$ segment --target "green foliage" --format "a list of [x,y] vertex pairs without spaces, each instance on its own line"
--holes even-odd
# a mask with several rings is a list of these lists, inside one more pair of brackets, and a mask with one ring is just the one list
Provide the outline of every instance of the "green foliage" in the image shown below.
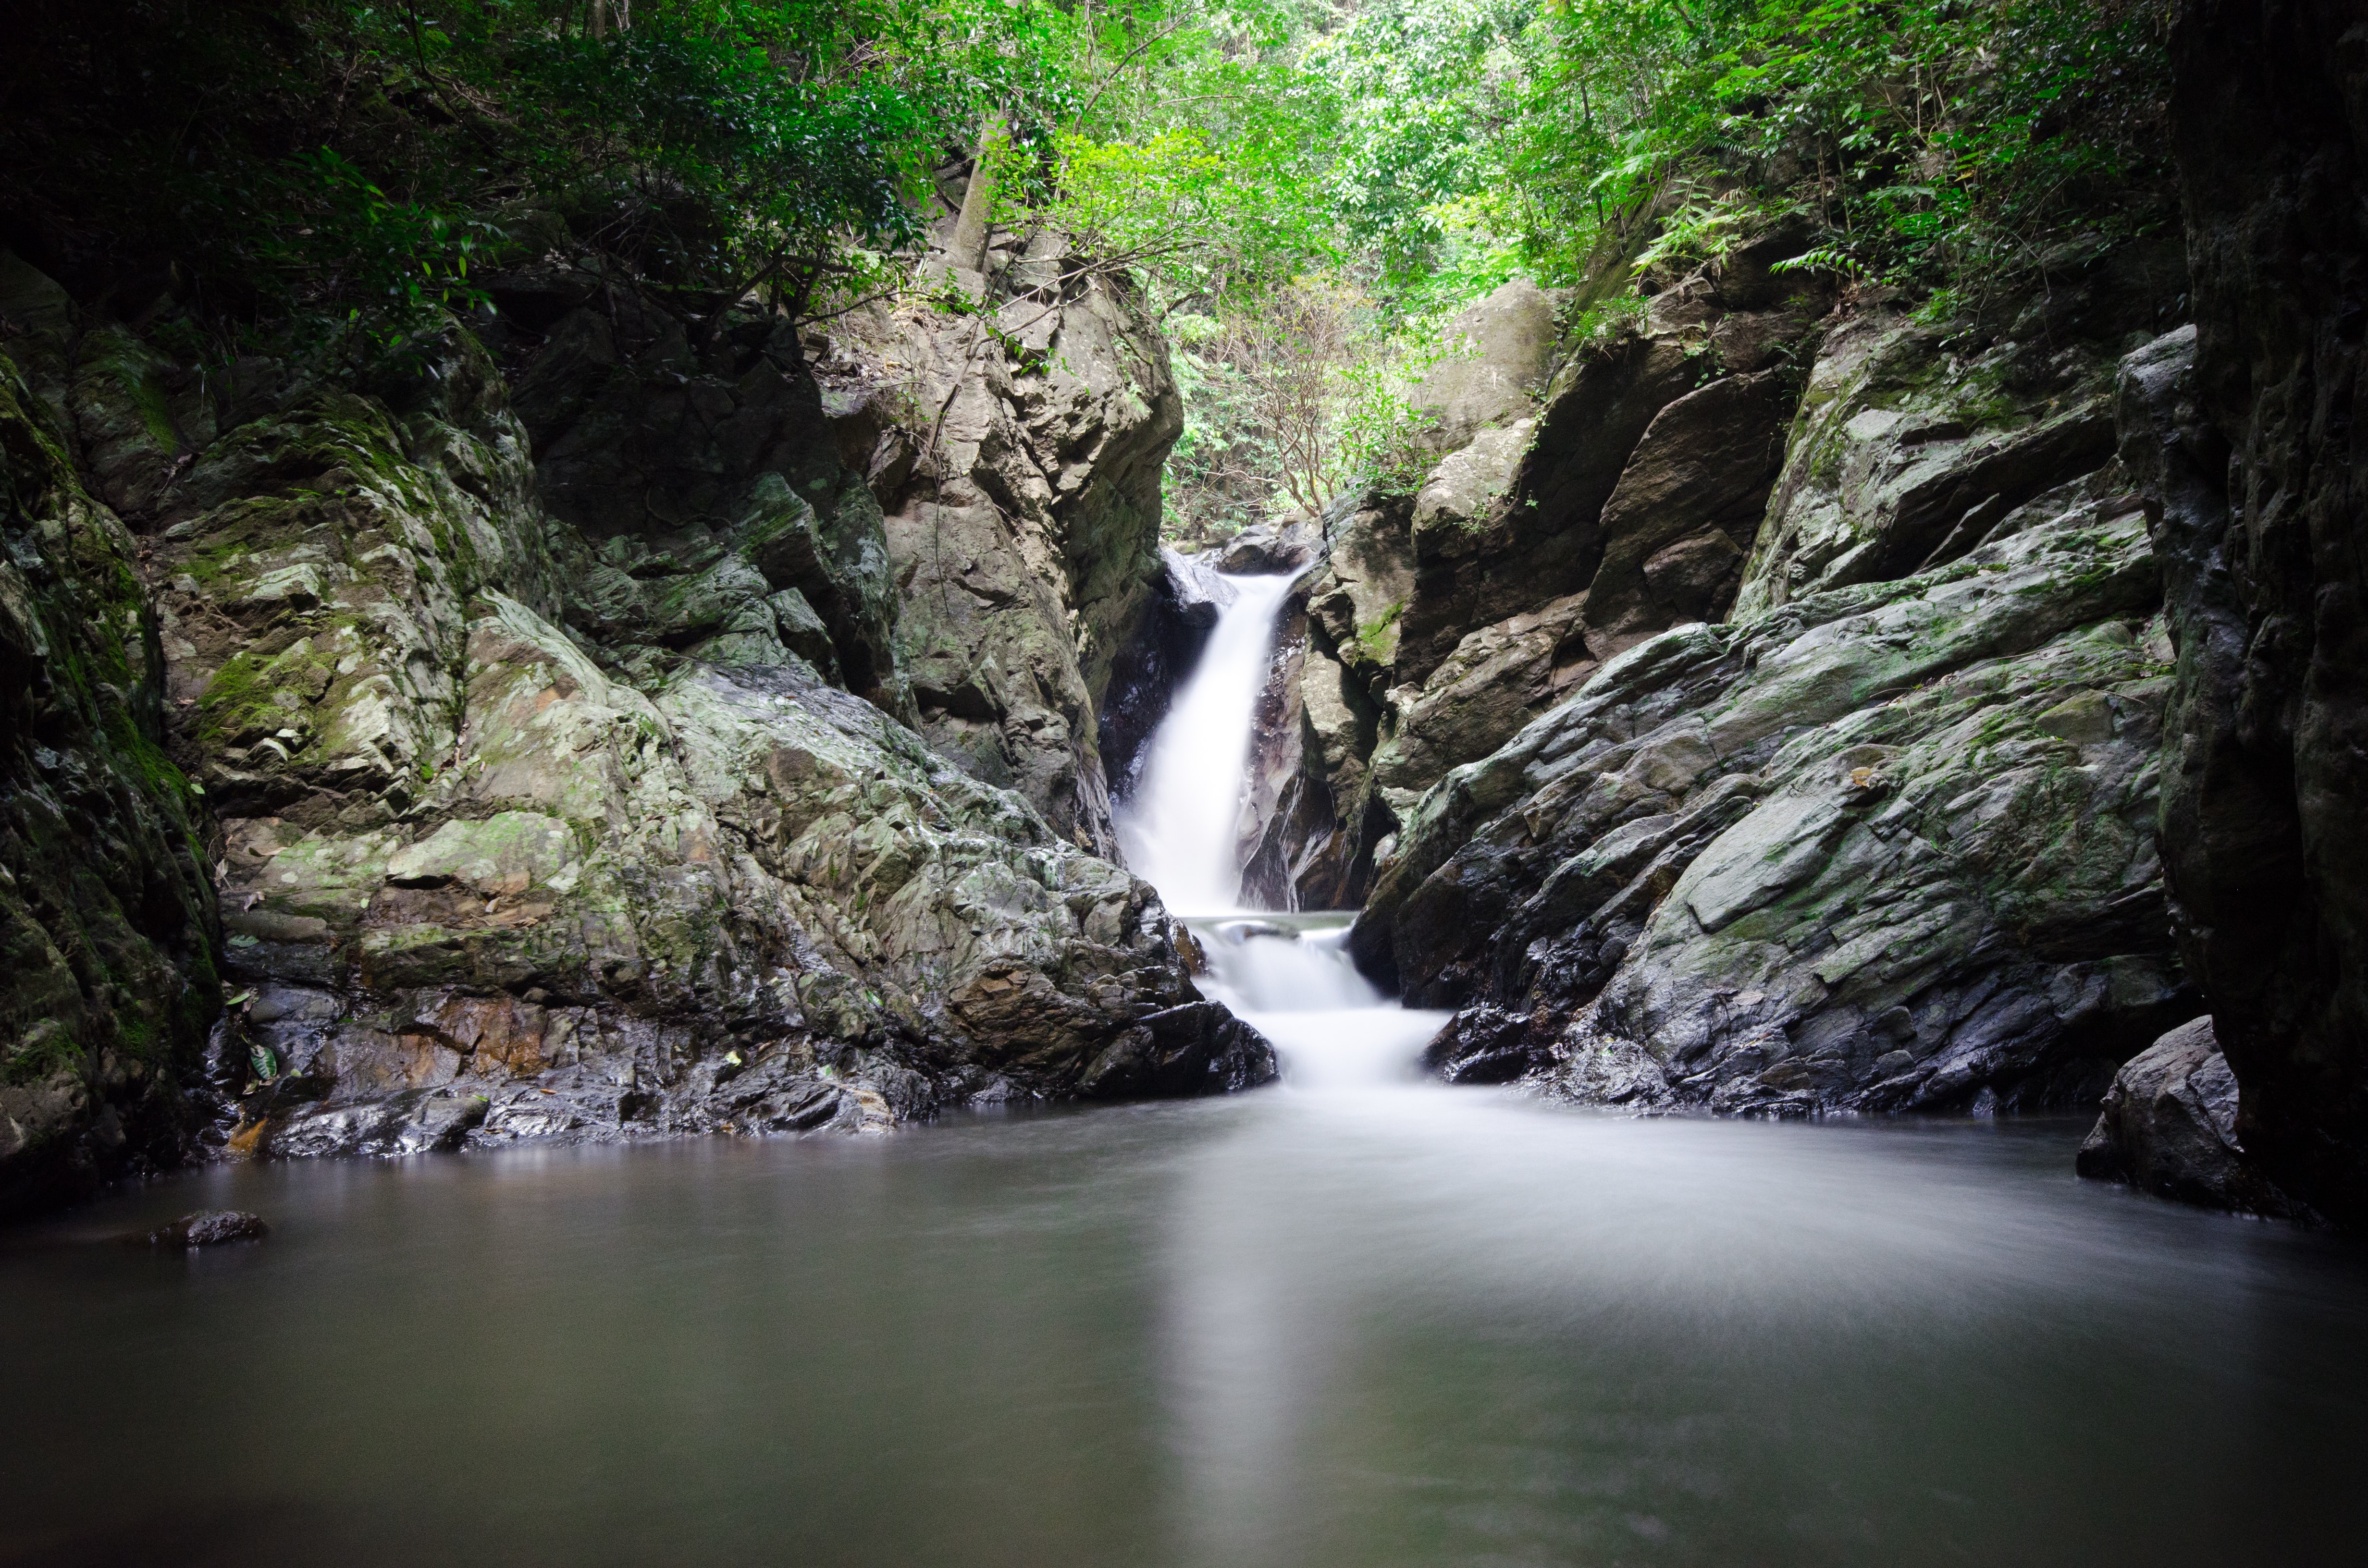
[[1309,65],[1335,81],[1342,100],[1338,153],[1324,181],[1349,242],[1370,255],[1380,282],[1401,289],[1474,264],[1469,255],[1493,253],[1501,189],[1503,139],[1520,109],[1521,40],[1538,9],[1534,0],[1379,0],[1309,46]]
[[1443,321],[1421,320],[1371,341],[1337,372],[1336,463],[1343,474],[1384,494],[1407,494],[1417,488],[1438,455],[1423,439],[1431,421],[1413,404],[1412,394],[1425,375],[1458,348],[1446,341]]
[[[190,7],[172,0],[35,1],[31,48],[5,63],[13,118],[0,131],[0,195],[17,209],[49,211],[120,255],[166,254],[186,268],[179,288],[219,316],[363,324],[381,341],[395,341],[427,309],[472,305],[481,271],[549,255],[620,269],[699,319],[756,290],[795,313],[882,283],[920,235],[926,182],[981,106],[1024,93],[1058,99],[1063,43],[1042,7],[979,0],[645,0],[631,8],[571,0],[296,0]],[[53,82],[26,73],[31,62],[66,62]]]
[[477,305],[485,296],[469,278],[472,261],[495,253],[503,244],[502,231],[484,218],[390,197],[345,157],[326,146],[291,158],[278,187],[284,200],[279,211],[302,217],[302,226],[280,226],[264,233],[257,248],[277,272],[322,298],[347,301],[351,318],[369,312],[387,324],[415,320],[428,307]]
[[1645,262],[1711,260],[1737,239],[1789,219],[1811,229],[1816,264],[1840,275],[1922,290],[1949,285],[1974,294],[2051,264],[2067,226],[2089,229],[2093,248],[2165,219],[2168,184],[2158,113],[2166,87],[2157,11],[2134,0],[1575,0],[1543,17],[1533,33],[1537,71],[1506,158],[1528,203],[1526,245],[1542,268],[1573,276],[1609,244],[1645,243]]
[[[431,311],[477,306],[485,271],[553,257],[620,278],[703,335],[747,299],[807,318],[910,284],[935,192],[976,156],[1007,236],[1049,230],[1067,238],[1047,295],[1123,274],[1178,335],[1189,422],[1176,463],[1177,524],[1190,531],[1237,527],[1292,491],[1308,506],[1351,472],[1404,483],[1423,460],[1406,400],[1409,358],[1432,324],[1519,273],[1576,290],[1565,325],[1583,341],[1623,333],[1636,312],[1632,278],[1664,284],[1782,225],[1799,238],[1792,270],[1896,296],[1929,321],[1980,311],[1998,291],[2080,262],[2169,216],[2159,0],[24,0],[26,48],[0,54],[0,199],[38,230],[124,256],[173,256],[202,319],[290,322],[400,346]],[[1312,289],[1356,301],[1286,398],[1304,330],[1271,331]],[[939,290],[935,304],[968,313],[967,293]]]
[[1186,0],[1135,0],[1132,5],[1081,6],[1065,14],[1066,92],[1015,99],[1008,108],[1025,132],[1012,140],[997,168],[998,219],[1013,229],[1049,228],[1070,236],[1093,268],[1133,272],[1165,308],[1222,309],[1227,300],[1256,297],[1338,261],[1338,226],[1324,180],[1336,141],[1338,105],[1332,84],[1303,58],[1302,42],[1319,14],[1291,0],[1247,0],[1216,12]]

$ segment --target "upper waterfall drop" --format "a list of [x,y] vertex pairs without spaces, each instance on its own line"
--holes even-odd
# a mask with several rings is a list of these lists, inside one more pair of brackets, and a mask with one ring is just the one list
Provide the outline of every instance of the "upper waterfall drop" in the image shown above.
[[1295,579],[1294,574],[1221,577],[1235,596],[1223,609],[1201,659],[1155,733],[1140,787],[1115,812],[1117,830],[1131,869],[1156,887],[1173,914],[1198,916],[1231,913],[1239,909],[1245,783],[1258,698],[1265,685],[1279,611]]
[[1332,1088],[1408,1082],[1420,1050],[1445,1022],[1446,1015],[1403,1010],[1358,972],[1344,946],[1349,915],[1262,915],[1241,908],[1243,816],[1258,705],[1271,666],[1277,619],[1295,576],[1221,577],[1231,593],[1201,660],[1156,732],[1140,786],[1114,814],[1131,868],[1158,889],[1165,903],[1201,935],[1208,967],[1201,980],[1207,992],[1258,1028],[1276,1045],[1287,1082]]

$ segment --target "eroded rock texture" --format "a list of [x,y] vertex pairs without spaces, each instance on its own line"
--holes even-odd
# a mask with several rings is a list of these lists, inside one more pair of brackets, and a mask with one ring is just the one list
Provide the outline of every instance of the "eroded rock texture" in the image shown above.
[[[1831,335],[1793,428],[1782,472],[1749,471],[1772,494],[1736,620],[1680,626],[1615,651],[1569,697],[1486,758],[1452,768],[1410,814],[1352,939],[1362,962],[1401,982],[1410,1003],[1460,1009],[1432,1057],[1447,1076],[1481,1082],[1520,1078],[1594,1103],[1792,1115],[1831,1109],[1981,1109],[2094,1103],[2119,1064],[2196,1006],[2171,949],[2153,835],[2169,649],[2157,619],[2161,579],[2139,498],[2107,446],[2032,437],[2052,421],[2092,417],[2111,367],[2089,348],[1990,385],[1987,430],[1945,411],[1982,388],[1979,362],[1953,361],[1935,333],[1876,318]],[[1881,555],[1902,511],[1883,497],[1979,491],[1936,538],[1899,548],[1904,571],[1835,567],[1852,549]],[[1998,452],[2019,440],[2047,457],[2020,459],[2013,494],[1996,488]],[[1708,477],[1687,489],[1689,515],[1722,515]],[[2010,341],[1988,352],[2029,366]],[[1876,544],[1829,545],[1853,529]]]
[[2259,6],[2188,0],[2172,32],[2174,137],[2184,192],[2196,329],[2192,374],[2170,356],[2133,372],[2126,392],[2125,444],[2155,509],[2180,656],[2161,820],[2174,918],[2242,1096],[2236,1129],[2244,1147],[2284,1190],[2343,1224],[2368,1223],[2368,462],[2355,428],[2368,326],[2368,34],[2356,6],[2328,1]]
[[[0,348],[0,1211],[58,1199],[114,1174],[177,1162],[199,1122],[181,1093],[220,1007],[215,931],[198,827],[203,806],[164,751],[159,697],[165,669],[138,574],[138,542],[111,508],[91,494],[70,462],[73,437],[13,360],[21,336]],[[64,295],[0,251],[0,315],[20,329],[64,324]],[[77,370],[127,403],[143,391],[161,423],[170,406],[162,386],[112,358],[85,365],[54,352],[33,356],[40,380],[60,386]]]
[[989,315],[967,320],[916,307],[848,321],[842,335],[881,375],[863,395],[889,405],[871,464],[901,599],[897,646],[912,684],[920,728],[935,747],[985,782],[1019,790],[1063,835],[1102,855],[1117,854],[1097,718],[1116,663],[1149,612],[1157,576],[1161,467],[1183,424],[1164,341],[1142,320],[1119,282],[1099,276],[1061,284],[1066,253],[1044,239],[1018,253],[988,251]]
[[[1153,891],[1084,846],[1105,833],[1089,677],[1097,637],[1149,594],[1142,465],[1156,491],[1158,415],[1102,357],[1115,341],[1057,329],[1034,393],[977,367],[960,388],[1015,445],[996,461],[1075,468],[1031,498],[1034,534],[984,500],[963,568],[1011,590],[975,597],[962,623],[998,648],[1027,642],[1051,662],[1032,673],[981,642],[971,670],[1027,674],[976,721],[1032,735],[1040,766],[987,768],[961,735],[932,727],[934,637],[952,594],[898,554],[880,505],[898,441],[926,442],[839,378],[826,398],[778,330],[737,322],[710,341],[657,313],[578,305],[498,327],[522,389],[457,323],[335,376],[256,361],[206,392],[125,329],[81,321],[51,286],[49,317],[12,310],[8,356],[32,374],[10,428],[38,433],[43,399],[63,424],[9,447],[23,522],[57,558],[18,603],[23,838],[45,793],[102,851],[37,874],[40,901],[88,881],[73,932],[36,908],[25,931],[97,960],[74,979],[84,1014],[28,990],[14,1052],[28,1094],[17,1143],[122,1137],[150,1052],[188,1075],[222,990],[207,964],[216,897],[233,1010],[214,1065],[240,1100],[235,1144],[268,1153],[400,1152],[517,1138],[878,1125],[984,1098],[1210,1093],[1272,1076],[1266,1042],[1194,993]],[[167,753],[203,788],[213,878],[195,862],[183,787]],[[139,539],[76,488],[69,448],[97,491],[120,496]],[[996,388],[1069,422],[1054,435],[1018,422]],[[51,1083],[71,1036],[78,1078]]]
[[1553,369],[1536,335],[1549,303],[1533,290],[1495,295],[1463,329],[1477,356],[1448,361],[1436,392],[1441,460],[1412,496],[1357,495],[1326,517],[1327,556],[1308,585],[1298,776],[1258,852],[1274,903],[1353,904],[1416,801],[1452,767],[1486,756],[1580,686],[1607,658],[1671,626],[1722,615],[1734,600],[1770,486],[1776,482],[1801,378],[1786,367],[1807,353],[1827,301],[1813,279],[1779,278],[1768,268],[1800,246],[1777,235],[1662,290],[1636,327],[1583,347]]

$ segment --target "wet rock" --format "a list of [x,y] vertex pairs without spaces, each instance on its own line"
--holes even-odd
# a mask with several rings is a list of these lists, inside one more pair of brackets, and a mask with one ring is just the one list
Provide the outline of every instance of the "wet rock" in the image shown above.
[[183,1216],[148,1233],[146,1240],[150,1245],[190,1250],[232,1243],[260,1241],[268,1235],[269,1226],[258,1216],[250,1212],[229,1210],[199,1210]]
[[2218,1045],[2208,1015],[2169,1031],[2121,1069],[2105,1096],[2098,1123],[2078,1155],[2078,1170],[2083,1176],[2121,1181],[2178,1201],[2278,1218],[2314,1220],[2316,1216],[2278,1189],[2250,1161],[2237,1138],[2238,1088]]
[[1315,559],[1324,547],[1321,525],[1303,514],[1293,514],[1276,522],[1259,524],[1242,529],[1214,552],[1216,568],[1228,575],[1258,575],[1299,571]]
[[[108,344],[69,342],[70,305],[54,284],[0,249],[0,314],[51,332],[12,336],[0,356],[0,1213],[62,1199],[119,1174],[175,1164],[191,1145],[198,1119],[188,1101],[220,996],[210,897],[201,869],[203,804],[161,745],[159,697],[165,671],[136,574],[141,544],[74,470],[69,424],[35,388],[28,363],[53,395],[119,384]],[[142,461],[117,469],[118,493],[154,501],[162,470]],[[144,452],[174,461],[170,442],[151,430]],[[131,436],[107,448],[131,464]]]
[[2141,478],[2163,562],[2179,665],[2165,773],[2162,834],[2180,946],[2209,999],[2220,1045],[2241,1089],[2237,1131],[2247,1153],[2283,1189],[2343,1225],[2368,1223],[2368,559],[2360,545],[2368,508],[2368,465],[2355,431],[2368,227],[2357,199],[2368,163],[2357,10],[2339,3],[2250,7],[2189,3],[2176,8],[2170,118],[2186,213],[2195,325],[2191,372],[2182,346],[2169,342],[2123,379],[2123,459]]
[[1350,941],[1368,971],[1399,981],[1410,1003],[1462,1009],[1432,1051],[1438,1068],[1462,1079],[1525,1076],[1571,1097],[1633,1107],[1800,1115],[1827,1108],[1982,1108],[2082,1103],[2102,1091],[2116,1066],[2195,1003],[2170,952],[2153,835],[2160,728],[2171,681],[2156,653],[2158,565],[2128,481],[2112,465],[2057,480],[2006,536],[1907,579],[1811,593],[1735,624],[1680,626],[1628,648],[1490,757],[1456,767],[1412,810]]
[[1255,1030],[1220,1006],[1202,1001],[1149,1016],[1111,1043],[1092,1062],[1080,1085],[1082,1092],[1096,1097],[1120,1097],[1147,1094],[1174,1096],[1234,1092],[1271,1081],[1276,1072],[1271,1046]]

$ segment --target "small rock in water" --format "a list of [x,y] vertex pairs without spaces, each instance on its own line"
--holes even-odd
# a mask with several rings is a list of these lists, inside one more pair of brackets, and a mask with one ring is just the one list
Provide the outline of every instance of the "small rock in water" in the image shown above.
[[147,1238],[152,1245],[195,1248],[235,1242],[262,1240],[268,1233],[268,1226],[255,1213],[226,1210],[200,1210],[185,1215],[151,1233]]

